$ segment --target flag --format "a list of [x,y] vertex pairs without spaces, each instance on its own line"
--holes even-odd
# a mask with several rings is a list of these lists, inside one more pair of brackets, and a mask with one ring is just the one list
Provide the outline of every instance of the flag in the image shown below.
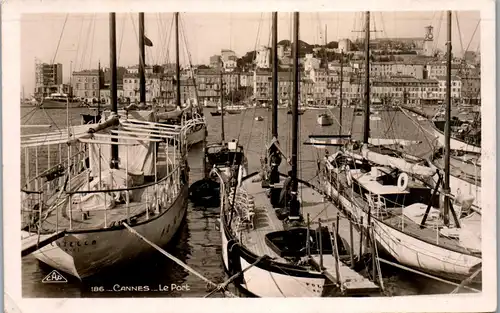
[[144,35],[144,42],[145,46],[149,46],[152,47],[153,45],[152,41]]

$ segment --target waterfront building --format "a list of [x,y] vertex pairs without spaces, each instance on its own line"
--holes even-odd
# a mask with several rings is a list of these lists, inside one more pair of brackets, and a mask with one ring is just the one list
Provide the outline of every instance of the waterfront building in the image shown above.
[[53,93],[57,93],[59,88],[58,86],[63,83],[63,71],[62,64],[58,63],[52,64],[43,63],[39,63],[36,60],[35,69],[35,97],[38,98],[46,97]]
[[99,95],[99,91],[104,85],[104,72],[101,70],[94,69],[92,70],[88,70],[76,71],[72,73],[72,82],[73,96],[89,102],[93,101],[97,101]]

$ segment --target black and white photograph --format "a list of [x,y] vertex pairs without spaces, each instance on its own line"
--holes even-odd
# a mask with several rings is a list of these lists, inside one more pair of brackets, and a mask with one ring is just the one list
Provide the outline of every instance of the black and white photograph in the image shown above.
[[[343,302],[344,311],[487,311],[496,309],[496,140],[494,6],[489,1],[449,6],[409,1],[407,8],[388,1],[377,7],[359,5],[343,8],[286,4],[229,6],[209,1],[201,7],[138,6],[126,1],[122,6],[112,2],[94,9],[90,6],[57,8],[56,3],[10,6],[2,11],[3,167],[6,312],[64,312],[90,309],[86,301],[99,300],[98,311],[163,312],[175,298],[187,298],[208,310],[252,309],[243,303],[221,309],[229,299],[267,298],[277,304],[308,297],[312,304],[293,302],[301,312],[319,311]],[[315,302],[313,298],[329,298],[328,302]],[[128,299],[128,305],[117,304],[118,299]]]

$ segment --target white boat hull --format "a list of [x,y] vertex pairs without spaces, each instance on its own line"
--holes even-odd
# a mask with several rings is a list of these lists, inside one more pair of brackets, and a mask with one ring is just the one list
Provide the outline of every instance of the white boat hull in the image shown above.
[[[42,262],[52,267],[81,279],[94,275],[103,269],[134,258],[144,252],[153,248],[125,228],[121,227],[117,229],[108,229],[80,232],[70,232],[60,239],[34,252],[33,255]],[[177,198],[170,207],[158,215],[143,223],[133,227],[137,232],[159,246],[168,244],[181,225],[187,210],[188,185],[184,185],[181,189]],[[29,235],[27,232],[23,232],[23,236]]]
[[[323,288],[326,282],[325,278],[301,277],[288,275],[264,269],[257,265],[251,267],[243,273],[242,282],[237,284],[239,288],[243,289],[245,293],[258,297],[321,297],[323,292]],[[238,249],[234,249],[234,240],[229,242],[221,224],[222,250],[222,254],[223,264],[226,272],[232,273],[229,263],[229,257],[235,257],[239,258],[239,262],[242,270],[248,268],[251,264],[241,256],[237,255],[230,256],[231,253],[237,253]]]
[[[325,280],[324,278],[307,278],[290,276],[290,275],[281,274],[263,269],[257,266],[253,266],[243,274],[244,284],[241,286],[249,292],[259,297],[315,297],[321,297]],[[251,265],[240,257],[242,269],[246,268]]]
[[[473,273],[475,269],[482,261],[480,257],[453,251],[419,239],[404,233],[402,230],[391,227],[372,217],[374,224],[375,239],[379,246],[401,264],[420,270],[427,273],[450,279],[457,280],[465,279]],[[327,195],[334,199],[338,199],[342,207],[346,211],[358,222],[363,218],[363,223],[366,228],[369,215],[359,207],[343,196],[339,196],[339,193],[333,185],[327,181],[322,181],[322,188]]]
[[[450,139],[450,149],[453,150],[457,150],[475,153],[481,153],[481,147],[479,147],[472,145],[466,143],[462,141],[452,137]],[[434,126],[433,127],[434,134],[438,139],[439,143],[443,146],[445,145],[445,136],[443,132],[442,132]]]

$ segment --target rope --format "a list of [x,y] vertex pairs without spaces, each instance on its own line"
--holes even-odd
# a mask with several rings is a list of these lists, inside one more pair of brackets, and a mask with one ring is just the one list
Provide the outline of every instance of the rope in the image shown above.
[[437,47],[437,44],[439,40],[440,31],[441,29],[444,12],[440,12],[440,15],[438,23],[438,29],[436,39],[434,43],[433,51],[435,51]]
[[195,76],[193,70],[192,60],[191,55],[189,52],[189,47],[188,43],[187,38],[185,35],[185,28],[184,23],[182,18],[181,16],[180,23],[180,29],[184,43],[185,52],[187,56],[189,65],[190,65],[190,70],[192,74],[192,78],[194,86],[196,102],[197,102],[197,106],[201,105],[199,101],[198,90],[196,87],[197,86]]
[[66,15],[62,29],[60,35],[56,49],[54,56],[52,60],[51,64],[54,64],[57,54],[62,38],[64,31],[65,27],[68,17],[69,14],[66,14]]
[[466,284],[470,283],[482,270],[481,266],[480,268],[475,271],[472,275],[461,282],[460,285],[455,288],[450,294],[454,294],[456,293],[462,288],[466,287]]
[[[75,67],[76,69],[77,64],[78,56],[80,49],[81,38],[83,30],[84,18],[84,16],[82,16],[80,29],[77,41],[77,47],[74,61]],[[69,74],[72,75],[72,73]]]
[[[210,285],[219,289],[219,285],[211,281],[183,262],[174,256],[164,250],[140,234],[130,226],[126,223],[122,223],[130,232],[138,237],[145,242],[150,245],[158,251],[186,270],[198,277],[205,282]],[[237,296],[228,291],[224,290],[224,295],[231,297],[235,297]]]
[[206,298],[218,291],[226,290],[224,289],[233,281],[247,271],[252,267],[259,263],[262,260],[270,257],[266,255],[262,255],[264,256],[261,256],[254,262],[241,271],[235,274],[223,283],[219,285],[213,290],[208,294],[204,297]]
[[460,28],[460,26],[458,18],[458,10],[455,14],[456,24],[457,22],[457,27],[460,43],[461,48],[462,56],[465,56],[465,53],[462,40],[462,36]]
[[117,58],[117,64],[119,64],[119,62],[121,54],[122,45],[123,41],[123,37],[126,24],[125,22],[126,16],[125,14],[122,18],[122,22],[123,24],[120,38],[118,51]]
[[[92,60],[93,46],[95,35],[95,22],[96,18],[95,17],[95,13],[94,16],[92,23],[92,26],[90,46],[89,66],[89,68],[92,68]],[[100,102],[100,99],[99,100]]]

